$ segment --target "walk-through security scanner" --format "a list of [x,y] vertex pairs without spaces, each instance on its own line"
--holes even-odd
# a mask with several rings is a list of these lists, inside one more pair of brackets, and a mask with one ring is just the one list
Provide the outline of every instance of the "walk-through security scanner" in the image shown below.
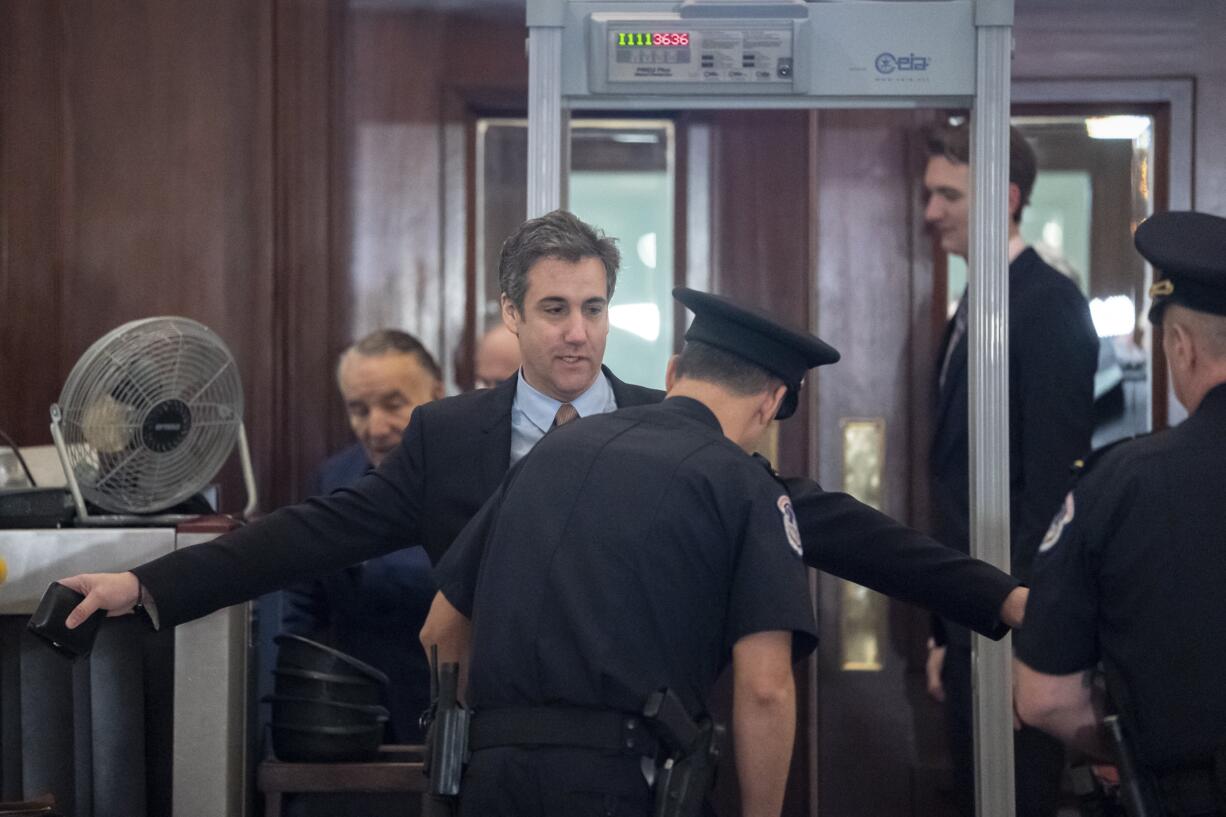
[[[968,326],[970,363],[971,537],[973,555],[1009,570],[1009,529],[1007,209],[1012,0],[684,0],[527,0],[529,72],[528,216],[538,216],[563,205],[567,116],[571,109],[632,110],[669,109],[964,107],[971,110],[971,199]],[[1014,814],[1010,639],[995,643],[976,635],[973,641],[978,814],[1010,817]]]

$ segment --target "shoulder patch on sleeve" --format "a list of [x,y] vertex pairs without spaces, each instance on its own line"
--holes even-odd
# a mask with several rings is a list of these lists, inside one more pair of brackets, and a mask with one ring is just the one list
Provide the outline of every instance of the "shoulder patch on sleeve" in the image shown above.
[[1038,551],[1042,553],[1051,549],[1059,539],[1066,525],[1073,520],[1075,513],[1074,493],[1070,491],[1067,495],[1060,510],[1056,515],[1040,544]]
[[781,514],[786,535],[789,544],[798,557],[803,555],[802,543],[796,516],[790,497],[785,494],[779,497],[776,504]]

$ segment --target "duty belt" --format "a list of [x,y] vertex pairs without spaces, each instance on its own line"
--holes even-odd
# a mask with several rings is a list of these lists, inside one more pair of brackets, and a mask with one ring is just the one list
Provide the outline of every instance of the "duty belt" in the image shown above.
[[615,711],[565,707],[517,707],[482,710],[473,713],[469,733],[469,751],[508,746],[558,746],[615,751],[654,757],[657,750],[657,743],[640,716]]

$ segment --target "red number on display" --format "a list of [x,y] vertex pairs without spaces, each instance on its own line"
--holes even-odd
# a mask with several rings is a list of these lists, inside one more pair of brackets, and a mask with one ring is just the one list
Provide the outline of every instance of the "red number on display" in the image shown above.
[[688,46],[690,41],[689,34],[681,32],[655,32],[643,36],[649,40],[643,43],[658,47],[679,46]]

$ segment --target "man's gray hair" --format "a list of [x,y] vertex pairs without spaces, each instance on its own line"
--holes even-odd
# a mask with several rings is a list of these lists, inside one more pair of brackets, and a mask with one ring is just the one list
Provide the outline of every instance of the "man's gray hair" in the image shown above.
[[339,383],[340,369],[346,357],[352,353],[366,357],[377,357],[392,354],[402,354],[414,356],[426,371],[437,381],[442,382],[443,378],[442,371],[432,355],[415,336],[398,329],[378,329],[361,338],[343,351],[339,358],[337,366],[337,377]]
[[613,295],[620,262],[620,254],[613,239],[565,210],[556,210],[541,217],[528,220],[506,239],[501,248],[498,273],[500,290],[522,314],[528,283],[527,276],[531,267],[542,258],[555,258],[574,263],[586,258],[598,258],[605,267],[608,299]]

